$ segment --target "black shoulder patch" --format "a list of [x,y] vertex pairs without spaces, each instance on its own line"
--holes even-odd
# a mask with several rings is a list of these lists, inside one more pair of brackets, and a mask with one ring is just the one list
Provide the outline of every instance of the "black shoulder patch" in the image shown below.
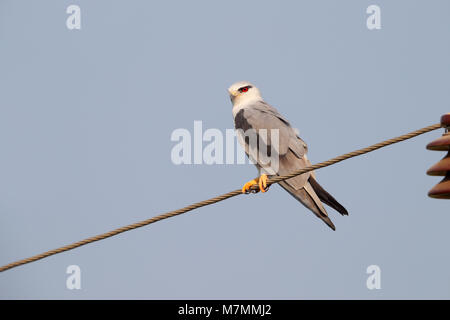
[[[244,116],[244,109],[241,109],[236,115],[234,120],[236,129],[242,129],[244,133],[244,134],[250,129],[254,129],[252,127]],[[258,130],[255,129],[256,137],[256,142],[258,150],[266,150],[266,154],[269,158],[271,155],[271,145],[269,144],[266,145],[263,140],[259,138]],[[249,144],[249,136],[245,135],[244,140],[247,145]]]
[[251,128],[251,126],[248,122],[244,116],[244,109],[241,109],[236,115],[234,121],[236,130],[237,129],[242,129],[244,132]]

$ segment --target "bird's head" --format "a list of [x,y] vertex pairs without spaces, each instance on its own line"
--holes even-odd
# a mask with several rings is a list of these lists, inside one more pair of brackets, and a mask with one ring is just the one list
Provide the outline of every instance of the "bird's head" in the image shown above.
[[242,104],[248,102],[256,100],[262,100],[262,98],[259,89],[252,84],[246,81],[241,81],[235,83],[230,86],[228,90],[233,106],[238,104]]

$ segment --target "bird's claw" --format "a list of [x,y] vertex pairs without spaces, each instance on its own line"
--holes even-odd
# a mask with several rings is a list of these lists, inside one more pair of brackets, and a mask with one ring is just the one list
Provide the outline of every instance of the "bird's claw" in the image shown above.
[[264,193],[265,192],[268,190],[267,183],[268,178],[266,174],[264,174],[259,177],[258,185],[260,190],[260,191]]
[[[260,191],[264,193],[265,192],[269,189],[267,186],[267,182],[268,178],[266,174],[262,174],[258,179],[254,179],[245,183],[243,187],[242,188],[242,193],[247,194],[252,193],[256,193]],[[254,185],[258,185],[259,186],[259,190],[254,190],[250,188]]]
[[256,190],[252,190],[250,189],[253,185],[258,184],[258,181],[255,179],[254,179],[250,181],[246,182],[242,188],[242,193],[247,194],[251,193],[255,193],[259,191]]

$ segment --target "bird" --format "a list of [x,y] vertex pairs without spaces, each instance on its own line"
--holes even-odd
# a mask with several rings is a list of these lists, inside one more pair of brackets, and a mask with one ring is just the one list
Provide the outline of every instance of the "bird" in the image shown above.
[[[258,191],[267,192],[267,180],[271,177],[288,174],[311,165],[307,156],[308,148],[306,143],[300,138],[297,130],[293,128],[288,120],[279,113],[277,109],[264,101],[258,88],[248,81],[240,81],[233,84],[227,89],[233,106],[232,111],[237,138],[246,154],[258,169],[258,177],[247,182],[242,188],[242,193],[248,193],[252,191],[251,187],[256,184],[260,187]],[[329,226],[332,230],[336,230],[335,226],[329,217],[323,203],[334,209],[342,215],[348,215],[348,211],[329,193],[318,183],[314,171],[311,171],[280,182],[279,185]],[[266,161],[262,162],[264,151],[267,158],[276,159],[276,166],[268,166]],[[256,145],[252,142],[251,135],[247,132],[253,132],[256,136]],[[276,138],[278,134],[278,140],[270,138]]]

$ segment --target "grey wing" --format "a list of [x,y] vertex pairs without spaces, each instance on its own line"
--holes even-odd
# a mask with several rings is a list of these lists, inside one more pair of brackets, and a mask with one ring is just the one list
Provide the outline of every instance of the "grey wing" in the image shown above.
[[[285,155],[289,148],[290,150],[296,154],[298,158],[304,157],[302,156],[307,153],[307,146],[305,142],[299,137],[296,131],[292,128],[290,124],[276,109],[265,102],[261,101],[252,106],[253,109],[262,112],[263,114],[270,115],[278,120],[273,127],[280,129],[280,155]],[[267,115],[266,118],[270,118]],[[272,119],[268,119],[269,121]]]
[[[315,182],[315,177],[314,170],[281,182],[280,185],[294,197],[302,203],[306,207],[310,209],[313,213],[327,224],[331,228],[335,231],[335,227],[330,219],[313,185],[311,185],[311,180]],[[277,112],[275,108],[269,106],[265,102],[263,108],[281,120],[285,125],[291,129],[288,141],[287,146],[283,146],[287,153],[280,154],[279,163],[278,175],[285,175],[304,168],[311,165],[311,163],[307,157],[307,145],[291,127],[289,123]]]
[[244,132],[250,129],[254,129],[258,137],[263,137],[262,130],[266,130],[268,138],[263,141],[267,143],[273,140],[271,138],[272,129],[278,129],[279,141],[277,151],[280,155],[286,154],[289,146],[289,141],[292,135],[292,129],[290,126],[274,113],[270,112],[270,109],[264,110],[256,108],[252,105],[239,111],[235,119],[235,123],[236,129],[242,129]]
[[[278,111],[267,103],[261,101],[239,111],[235,119],[236,128],[240,128],[244,131],[251,129],[258,130],[263,129],[267,129],[267,140],[263,142],[271,141],[271,129],[278,129],[279,138],[277,151],[278,157],[278,164],[276,170],[265,170],[268,175],[282,175],[287,174],[304,167],[310,164],[306,156],[307,150],[307,146],[305,142],[299,138],[297,134],[286,119],[280,115]],[[305,186],[306,182],[311,174],[308,173],[292,178],[286,181],[290,186],[297,190]],[[252,150],[241,136],[240,142],[245,146],[247,154],[254,159],[259,159],[258,150]],[[258,163],[260,168],[264,166],[260,163]]]
[[[235,125],[237,129],[242,129],[245,131],[249,129],[278,129],[279,133],[278,164],[276,172],[272,172],[264,171],[269,175],[284,175],[311,165],[307,157],[307,144],[301,139],[300,139],[294,129],[290,126],[289,122],[280,115],[277,110],[264,102],[260,102],[250,108],[246,108],[239,111],[235,118]],[[309,180],[311,176],[315,176],[313,171],[311,171],[279,183],[281,186],[333,229],[336,229],[329,218],[325,209]],[[240,141],[250,158],[254,156],[245,140],[241,137]],[[261,169],[261,164],[256,163],[257,166]]]

